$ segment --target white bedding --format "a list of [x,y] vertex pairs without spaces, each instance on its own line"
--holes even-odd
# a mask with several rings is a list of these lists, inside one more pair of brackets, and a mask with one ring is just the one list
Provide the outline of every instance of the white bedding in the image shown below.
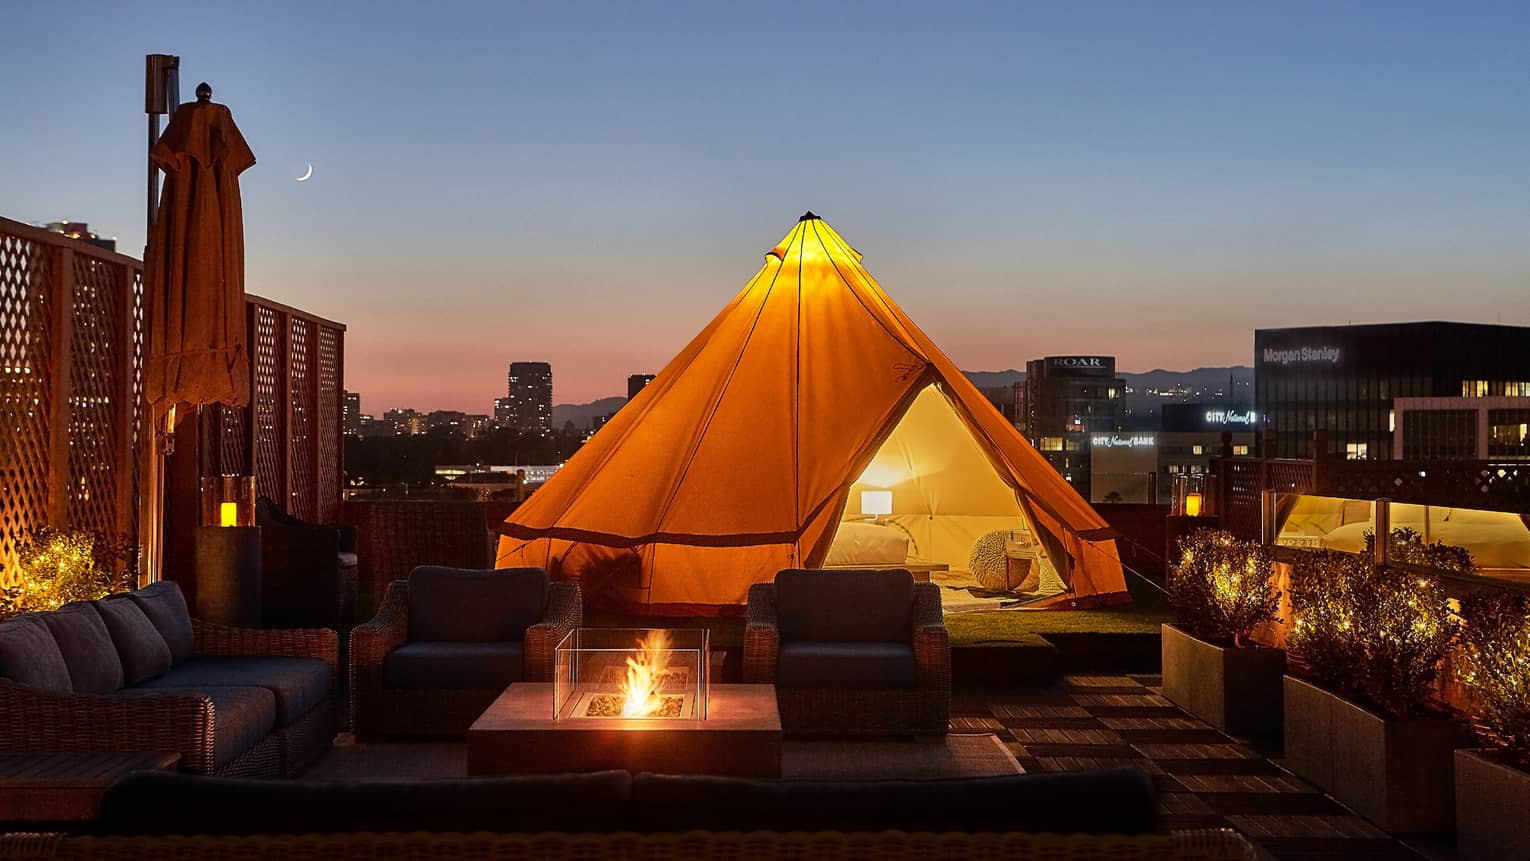
[[904,564],[908,559],[909,538],[901,529],[867,522],[853,521],[842,521],[839,526],[824,562],[825,566],[871,566]]

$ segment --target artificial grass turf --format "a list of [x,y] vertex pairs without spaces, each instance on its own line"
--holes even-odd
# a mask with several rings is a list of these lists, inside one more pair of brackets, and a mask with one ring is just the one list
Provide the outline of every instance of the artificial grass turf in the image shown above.
[[1171,620],[1172,614],[1164,595],[1156,583],[1128,573],[1127,584],[1134,601],[1130,604],[1097,609],[977,612],[947,615],[945,619],[952,646],[984,643],[1021,643],[1036,635],[1055,634],[1158,634],[1161,624]]

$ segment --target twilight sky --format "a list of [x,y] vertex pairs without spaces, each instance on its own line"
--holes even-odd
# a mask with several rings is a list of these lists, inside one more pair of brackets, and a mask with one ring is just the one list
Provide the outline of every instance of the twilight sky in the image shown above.
[[[1125,371],[1251,362],[1253,327],[1436,318],[1530,325],[1530,4],[1215,2],[849,4],[386,2],[0,2],[0,71],[8,117],[0,126],[0,215],[24,221],[85,220],[137,257],[144,241],[143,54],[180,54],[184,100],[204,78],[232,111],[260,162],[243,176],[249,290],[348,324],[347,382],[372,414],[397,405],[487,412],[512,360],[552,361],[557,403],[623,393],[628,373],[656,371],[741,288],[805,208],[819,213],[864,253],[869,271],[963,368],[1004,369],[1048,353],[1114,353]],[[294,182],[310,161],[314,179]]]

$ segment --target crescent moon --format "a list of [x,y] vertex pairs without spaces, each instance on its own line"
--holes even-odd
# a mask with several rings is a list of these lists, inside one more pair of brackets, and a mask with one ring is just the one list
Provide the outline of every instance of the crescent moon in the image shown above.
[[305,182],[312,177],[314,170],[312,163],[307,163],[307,167],[305,173],[301,176],[297,177],[297,182]]

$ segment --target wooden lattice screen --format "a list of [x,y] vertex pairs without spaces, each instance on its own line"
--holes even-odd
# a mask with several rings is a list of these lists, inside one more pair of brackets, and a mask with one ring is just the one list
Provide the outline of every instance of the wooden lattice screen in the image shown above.
[[74,526],[117,536],[135,536],[138,529],[139,435],[143,334],[142,264],[137,260],[0,217],[0,422],[0,566],[0,583],[12,581],[16,544],[39,525]]
[[[145,306],[143,266],[138,260],[0,217],[0,483],[0,583],[9,583],[17,542],[41,525],[73,526],[125,537],[138,537],[145,447],[152,437],[143,400]],[[338,520],[342,485],[342,417],[344,326],[252,295],[247,300],[253,402],[250,408],[215,407],[203,410],[203,473],[257,474],[258,491],[282,502],[299,517]]]
[[342,453],[343,343],[345,326],[251,295],[247,303],[252,372],[252,407],[205,411],[201,433],[218,444],[205,446],[201,474],[255,474],[258,493],[281,503],[293,516],[330,523],[339,519],[343,473]]

